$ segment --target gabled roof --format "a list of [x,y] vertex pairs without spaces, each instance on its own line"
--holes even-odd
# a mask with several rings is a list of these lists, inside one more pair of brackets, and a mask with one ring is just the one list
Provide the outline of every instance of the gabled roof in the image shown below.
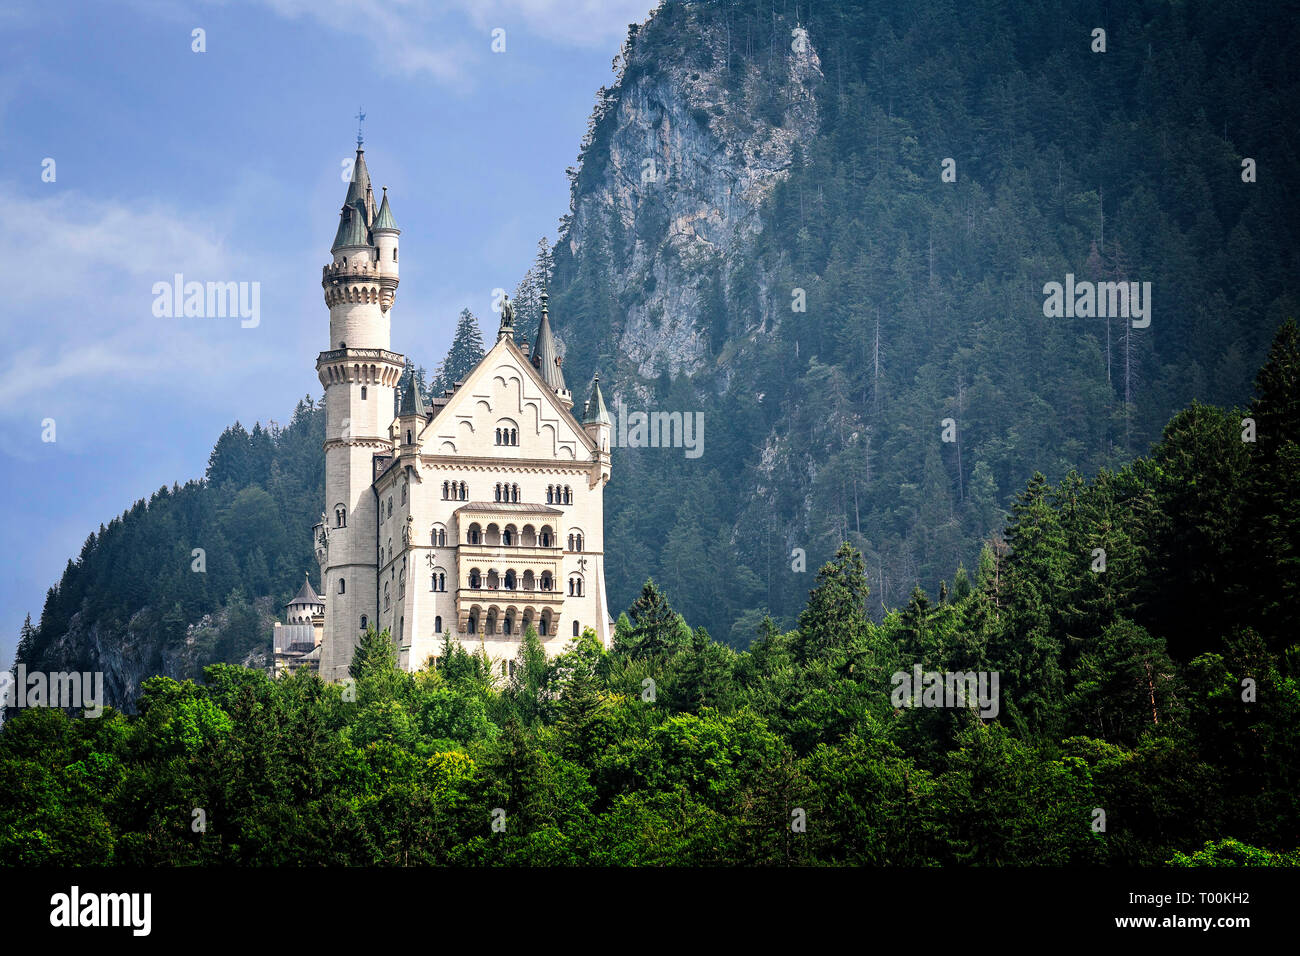
[[553,414],[568,424],[580,448],[585,448],[588,455],[597,450],[597,444],[583,429],[570,408],[566,407],[554,390],[510,336],[499,339],[451,394],[440,408],[432,428],[445,421],[449,413],[454,417],[456,408],[463,401],[474,401],[473,393],[479,377],[499,359],[498,350],[507,350],[511,353],[525,375],[529,376],[538,388]]

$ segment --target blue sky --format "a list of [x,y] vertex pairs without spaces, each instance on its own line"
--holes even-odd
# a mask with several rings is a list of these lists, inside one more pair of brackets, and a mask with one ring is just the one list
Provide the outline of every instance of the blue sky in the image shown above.
[[[402,240],[402,280],[393,314],[393,347],[431,368],[446,351],[461,307],[489,317],[492,288],[514,289],[543,234],[552,239],[568,201],[565,167],[573,164],[598,87],[612,82],[611,64],[630,22],[644,20],[655,0],[231,0],[227,2],[7,2],[0,18],[0,275],[5,292],[0,359],[0,489],[9,505],[0,555],[0,658],[9,663],[24,614],[38,618],[46,592],[91,531],[159,487],[201,476],[216,436],[231,422],[287,421],[298,398],[321,393],[313,363],[329,332],[319,284],[343,198],[342,163],[353,154],[358,106],[365,110],[366,159],[376,186],[387,185]],[[261,283],[260,325],[244,329],[236,318],[156,318],[151,286],[180,272],[188,279]],[[205,30],[206,52],[191,50],[195,28]],[[55,442],[41,441],[44,420],[54,419]],[[491,51],[496,28],[504,30],[505,52]],[[42,181],[44,160],[54,160],[54,182]]]

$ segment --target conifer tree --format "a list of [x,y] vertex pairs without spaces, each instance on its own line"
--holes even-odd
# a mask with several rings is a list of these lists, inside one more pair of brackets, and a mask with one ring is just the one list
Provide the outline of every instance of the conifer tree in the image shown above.
[[647,579],[640,594],[629,610],[631,630],[625,634],[616,628],[616,649],[635,657],[652,657],[670,654],[687,646],[691,637],[690,629],[669,604],[652,579]]
[[519,341],[531,344],[535,339],[540,322],[541,306],[541,293],[548,288],[553,266],[549,243],[544,236],[538,240],[537,252],[533,263],[520,281],[511,300],[514,308],[516,335]]
[[463,309],[460,315],[451,347],[438,372],[436,386],[438,393],[445,389],[452,389],[458,381],[462,381],[481,361],[485,353],[482,336],[477,319],[469,309]]
[[801,614],[794,650],[797,659],[802,662],[821,657],[845,659],[864,648],[867,628],[866,606],[869,590],[865,574],[865,565],[861,553],[846,543],[839,547],[833,560],[818,571],[815,588],[810,592],[807,605]]

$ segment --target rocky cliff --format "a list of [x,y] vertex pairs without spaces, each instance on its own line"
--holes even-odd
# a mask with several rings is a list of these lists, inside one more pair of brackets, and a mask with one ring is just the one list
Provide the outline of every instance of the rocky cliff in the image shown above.
[[[706,316],[714,277],[722,277],[722,294],[731,294],[728,263],[753,259],[752,240],[763,228],[762,207],[797,160],[799,144],[813,141],[818,132],[817,88],[822,81],[820,60],[804,29],[783,30],[782,42],[790,51],[763,66],[749,61],[727,68],[733,42],[727,21],[700,16],[688,6],[678,16],[662,14],[631,40],[613,106],[599,118],[602,150],[575,197],[570,226],[563,240],[570,258],[582,259],[595,235],[601,248],[618,247],[620,267],[610,277],[613,296],[626,305],[617,318],[617,349],[643,378],[699,372],[712,362]],[[664,58],[664,35],[689,39],[672,58]],[[764,317],[754,314],[750,325],[761,328]]]

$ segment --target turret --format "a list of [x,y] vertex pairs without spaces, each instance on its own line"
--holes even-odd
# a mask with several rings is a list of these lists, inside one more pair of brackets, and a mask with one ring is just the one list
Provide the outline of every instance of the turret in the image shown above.
[[390,208],[385,185],[382,201],[371,227],[371,231],[377,255],[377,262],[380,279],[380,308],[387,311],[392,305],[399,279],[398,248],[398,238],[401,232],[396,226]]
[[596,444],[600,452],[608,454],[610,435],[612,424],[599,384],[599,373],[594,378],[590,395],[584,409],[583,428],[586,433]]
[[309,576],[305,574],[305,580],[297,595],[286,606],[286,615],[288,624],[311,624],[313,618],[324,615],[325,609],[325,601],[317,595],[310,583]]
[[397,423],[398,431],[397,442],[403,452],[413,452],[418,449],[420,432],[428,421],[428,408],[416,381],[416,376],[411,374],[401,396]]
[[541,305],[541,317],[537,335],[530,360],[548,386],[554,391],[566,408],[572,408],[573,404],[572,394],[566,387],[562,371],[562,359],[557,352],[549,321],[548,304],[548,293],[544,288],[540,295]]

